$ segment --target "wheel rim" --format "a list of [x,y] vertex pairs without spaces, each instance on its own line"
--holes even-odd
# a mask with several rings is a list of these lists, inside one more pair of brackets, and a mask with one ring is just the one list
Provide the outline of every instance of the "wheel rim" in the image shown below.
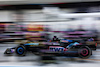
[[85,48],[81,50],[80,54],[83,56],[87,56],[89,54],[88,49]]
[[23,54],[24,50],[23,47],[19,47],[17,50],[18,55],[19,54]]

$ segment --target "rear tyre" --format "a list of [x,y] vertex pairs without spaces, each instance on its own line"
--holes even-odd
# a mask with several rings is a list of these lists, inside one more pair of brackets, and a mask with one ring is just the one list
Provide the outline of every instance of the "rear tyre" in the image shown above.
[[80,58],[89,58],[92,54],[92,50],[87,46],[83,46],[78,49],[78,54]]
[[26,49],[23,45],[19,45],[21,46],[16,47],[16,54],[21,56],[25,56],[26,54]]

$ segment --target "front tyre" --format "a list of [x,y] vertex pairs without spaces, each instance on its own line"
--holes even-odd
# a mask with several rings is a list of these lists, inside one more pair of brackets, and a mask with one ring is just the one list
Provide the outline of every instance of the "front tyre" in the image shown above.
[[84,58],[89,58],[92,54],[92,50],[87,46],[83,46],[78,49],[78,53],[79,57]]
[[16,54],[21,56],[25,56],[26,52],[26,48],[22,45],[21,45],[17,47],[16,48]]

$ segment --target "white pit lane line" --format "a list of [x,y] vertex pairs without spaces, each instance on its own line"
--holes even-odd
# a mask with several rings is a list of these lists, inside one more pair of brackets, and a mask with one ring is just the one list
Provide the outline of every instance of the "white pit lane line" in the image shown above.
[[100,51],[100,49],[96,49],[96,51]]
[[91,55],[94,56],[100,56],[100,55]]

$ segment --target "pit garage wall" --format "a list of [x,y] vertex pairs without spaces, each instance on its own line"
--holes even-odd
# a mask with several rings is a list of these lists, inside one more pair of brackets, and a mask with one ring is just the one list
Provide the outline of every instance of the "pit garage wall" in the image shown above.
[[[43,14],[42,10],[25,10],[23,11],[24,15],[24,21],[22,22],[27,23],[32,23],[33,22],[39,24],[37,23],[44,24],[50,24],[51,26],[49,27],[53,30],[65,30],[62,28],[67,28],[78,29],[80,26],[81,25],[83,29],[87,29],[85,30],[89,29],[93,29],[96,28],[99,32],[100,30],[100,25],[99,27],[100,21],[100,17],[98,20],[98,17],[88,17],[84,18],[86,17],[82,18],[75,18],[74,20],[70,19],[67,19],[59,18],[56,16],[52,16],[48,15],[48,16],[45,14]],[[73,10],[76,11],[73,9],[74,10],[70,9],[61,9],[64,10],[66,13],[73,12]],[[48,21],[50,22],[45,22]],[[55,27],[56,25],[56,29]]]
[[0,11],[0,22],[13,22],[14,20],[12,16],[13,16],[14,12],[15,11]]
[[[14,17],[14,11],[9,11],[1,10],[0,13],[0,24],[5,23],[3,24],[8,23],[13,23],[15,21],[13,15]],[[6,25],[4,25],[4,29],[3,30],[5,30],[6,32],[7,27],[6,29]],[[2,29],[2,28],[1,26],[0,29],[1,31]]]
[[[23,14],[24,12],[23,18],[24,16],[23,20],[24,18],[23,22],[26,23],[30,23],[36,21],[38,24],[37,20],[38,21],[42,23],[40,24],[44,23],[42,24],[50,24],[52,26],[51,29],[56,30],[63,30],[63,26],[65,28],[70,28],[70,27],[74,29],[77,29],[81,24],[83,28],[86,29],[91,29],[94,28],[92,29],[96,28],[99,32],[100,30],[100,25],[99,27],[100,22],[100,18],[98,19],[96,19],[96,17],[80,18],[76,18],[76,20],[72,20],[66,19],[68,20],[62,19],[60,20],[56,18],[56,20],[54,19],[52,20],[52,17],[51,20],[50,20],[46,18],[44,17],[47,16],[42,13],[42,10],[24,10]],[[15,17],[16,19],[15,12],[13,11],[0,11],[0,22],[16,22],[16,20]],[[68,10],[62,9],[65,11],[70,12],[73,10],[70,9],[66,9]],[[41,22],[42,21],[48,21],[49,20],[49,22]],[[56,29],[55,27],[56,24]],[[59,26],[60,24],[60,28]],[[53,21],[54,20],[54,23]],[[51,21],[53,22],[50,22]]]
[[[48,16],[44,14],[43,14],[42,10],[24,10],[22,11],[23,13],[23,19],[22,24],[35,22],[37,24],[42,24],[49,25],[50,29],[54,31],[65,31],[69,29],[76,29],[80,28],[80,24],[81,25],[83,29],[88,30],[96,29],[99,33],[100,31],[100,25],[99,27],[100,23],[100,19],[96,19],[96,17],[81,18],[76,18],[75,20],[65,19],[60,18],[62,19],[60,19],[56,17],[55,19],[51,17],[51,19],[48,15],[49,18],[45,18]],[[16,17],[15,15],[16,15],[14,11],[0,11],[0,22],[16,22],[16,18],[15,20]],[[68,12],[73,12],[73,10],[71,9],[61,9],[64,10],[64,11],[70,13]],[[50,21],[48,22],[47,22],[45,21]],[[49,22],[51,21],[53,22]]]

